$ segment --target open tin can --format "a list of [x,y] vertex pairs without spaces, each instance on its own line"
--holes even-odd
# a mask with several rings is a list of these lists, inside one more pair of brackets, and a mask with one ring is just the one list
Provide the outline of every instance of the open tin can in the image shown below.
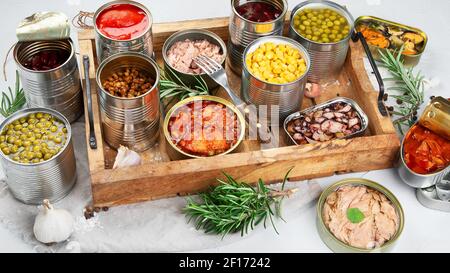
[[6,126],[19,119],[34,113],[46,113],[51,115],[63,123],[67,129],[67,139],[65,145],[55,156],[48,160],[40,163],[22,163],[14,161],[2,152],[0,152],[0,161],[6,176],[6,182],[14,197],[24,203],[35,205],[41,204],[43,199],[48,199],[52,202],[56,202],[66,196],[72,189],[77,179],[76,164],[70,124],[66,118],[60,113],[50,109],[40,108],[30,108],[15,113],[11,116],[4,120],[0,126],[0,132],[3,132]]
[[[159,136],[160,112],[159,90],[160,78],[159,68],[155,61],[148,56],[140,53],[129,52],[127,53],[119,53],[109,57],[101,63],[97,71],[96,78],[99,89],[99,98],[101,119],[105,141],[112,147],[117,149],[122,145],[127,147],[137,152],[141,152],[147,150],[155,144]],[[129,98],[118,97],[111,94],[103,88],[103,82],[114,74],[126,68],[136,68],[148,74],[154,81],[152,88],[145,93],[137,97]]]
[[315,106],[311,107],[300,112],[295,113],[286,118],[283,125],[284,131],[286,138],[286,143],[290,143],[293,144],[298,145],[289,131],[288,126],[291,121],[298,119],[304,116],[309,113],[325,109],[337,103],[344,103],[349,105],[355,110],[357,115],[361,122],[361,126],[360,130],[356,131],[356,132],[346,136],[345,139],[347,139],[363,135],[367,129],[369,124],[369,118],[362,109],[355,101],[348,98],[336,98]]
[[[255,105],[259,108],[266,107],[267,111],[267,121],[269,125],[272,121],[272,106],[278,106],[278,112],[279,120],[282,121],[289,115],[299,110],[302,104],[305,86],[307,81],[308,74],[311,68],[311,61],[307,50],[299,43],[289,38],[280,36],[269,36],[260,38],[254,41],[244,50],[244,55],[242,75],[241,94],[242,98],[249,104]],[[247,66],[246,59],[249,53],[253,52],[261,45],[270,41],[276,45],[283,44],[288,45],[299,51],[306,64],[306,72],[293,82],[282,84],[269,83],[258,78],[252,74]]]
[[450,130],[450,102],[442,97],[438,97],[431,101],[425,110],[418,122],[408,132],[403,139],[400,151],[399,161],[397,170],[400,177],[405,183],[412,187],[422,189],[434,186],[442,179],[444,173],[449,172],[450,166],[436,172],[428,174],[420,174],[410,169],[406,163],[404,145],[405,147],[405,142],[413,131],[418,126],[422,126],[441,136],[449,141],[448,135]]
[[[14,48],[14,57],[22,83],[27,103],[29,107],[40,107],[52,109],[61,113],[71,122],[75,121],[84,113],[83,102],[83,95],[81,89],[81,85],[78,66],[73,42],[69,39],[65,40],[34,41],[28,42],[19,42]],[[32,59],[37,54],[44,51],[56,51],[63,52],[68,56],[66,61],[59,66],[53,69],[40,71],[33,70],[25,67],[24,63]]]
[[[323,1],[312,0],[308,1],[305,1],[297,5],[292,11],[291,16],[289,30],[289,36],[297,41],[307,49],[311,59],[311,70],[307,79],[312,82],[319,83],[324,80],[335,77],[339,74],[346,60],[350,40],[354,25],[354,20],[352,16],[345,7],[333,2],[325,0]],[[319,8],[326,8],[332,10],[346,18],[350,28],[348,35],[338,42],[321,43],[310,40],[300,34],[296,29],[294,25],[294,17],[300,12],[307,9],[317,9]]]
[[242,70],[242,66],[244,55],[244,51],[248,45],[258,38],[269,36],[279,36],[283,35],[285,17],[288,10],[288,4],[286,0],[263,0],[260,2],[265,2],[275,6],[277,8],[282,11],[279,17],[272,21],[268,22],[254,22],[245,18],[238,13],[237,8],[240,6],[253,1],[249,0],[231,0],[232,12],[229,21],[229,33],[228,50],[230,67],[236,74],[240,75]]
[[[381,32],[379,33],[392,37],[388,40],[390,45],[399,39],[397,34],[401,32],[406,33],[411,33],[419,35],[423,40],[416,54],[402,54],[402,57],[406,66],[416,66],[419,62],[424,51],[425,51],[428,41],[428,37],[426,33],[419,29],[402,24],[390,21],[372,16],[361,16],[356,19],[355,24],[355,28],[357,31],[361,31],[361,27],[364,26],[372,27],[377,29]],[[378,61],[382,59],[379,51],[386,51],[387,49],[383,49],[368,42],[369,48],[374,59]],[[392,53],[395,49],[389,49]],[[396,37],[398,38],[391,38]]]
[[[149,10],[143,5],[137,2],[131,1],[120,0],[109,2],[100,7],[95,13],[93,19],[95,34],[96,50],[98,58],[98,64],[108,57],[114,54],[124,52],[137,52],[145,54],[149,56],[153,56],[153,38],[152,29],[153,19]],[[119,40],[108,37],[100,31],[97,25],[97,19],[104,11],[117,5],[131,5],[136,7],[143,11],[148,18],[148,26],[142,34],[135,38],[127,40]]]
[[[323,242],[335,253],[385,253],[389,252],[394,248],[403,231],[405,219],[403,209],[399,201],[393,193],[386,188],[379,184],[369,180],[360,178],[355,178],[353,179],[346,179],[332,185],[324,190],[319,199],[317,206],[317,219],[316,224],[319,235]],[[396,232],[391,239],[379,248],[371,249],[366,249],[358,248],[348,245],[340,240],[332,234],[325,224],[323,216],[324,205],[327,200],[328,196],[343,186],[366,186],[366,187],[377,191],[383,194],[392,204],[396,211],[398,218],[398,227]]]

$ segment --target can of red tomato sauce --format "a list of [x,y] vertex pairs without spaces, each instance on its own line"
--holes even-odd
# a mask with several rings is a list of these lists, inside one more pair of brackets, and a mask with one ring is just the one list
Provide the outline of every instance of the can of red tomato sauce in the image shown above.
[[400,178],[407,184],[415,188],[427,188],[433,186],[444,178],[442,177],[450,171],[450,140],[449,136],[450,126],[450,105],[449,100],[439,97],[430,102],[421,117],[418,123],[411,128],[405,136],[401,147],[398,171]]
[[111,1],[101,7],[94,13],[94,23],[96,47],[98,62],[100,63],[108,57],[117,53],[126,52],[136,52],[151,56],[153,55],[153,41],[152,28],[153,20],[150,11],[142,4],[132,1],[119,1]]

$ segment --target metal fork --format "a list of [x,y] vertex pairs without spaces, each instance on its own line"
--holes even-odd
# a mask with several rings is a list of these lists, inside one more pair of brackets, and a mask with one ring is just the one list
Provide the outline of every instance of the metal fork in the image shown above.
[[[203,55],[199,55],[198,57],[194,58],[194,62],[209,76],[217,83],[222,86],[229,96],[234,104],[244,116],[257,117],[256,107],[250,107],[235,94],[232,90],[228,84],[228,81],[226,73],[223,67],[219,63],[212,59],[208,57]],[[259,118],[256,127],[258,130],[258,134],[260,142],[266,143],[270,142],[271,138],[270,133],[265,122],[260,123]],[[249,124],[249,129],[251,133],[253,128],[255,127],[251,125],[248,119],[246,120]]]

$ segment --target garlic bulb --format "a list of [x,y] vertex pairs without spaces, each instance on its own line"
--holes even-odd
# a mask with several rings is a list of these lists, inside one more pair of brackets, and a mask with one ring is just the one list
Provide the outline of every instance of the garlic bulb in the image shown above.
[[141,158],[139,154],[133,151],[128,149],[127,147],[122,146],[118,149],[118,153],[116,157],[115,162],[113,166],[113,169],[128,167],[140,165],[141,163]]
[[68,211],[61,209],[55,209],[50,203],[47,199],[43,201],[43,208],[36,217],[33,230],[36,238],[39,241],[46,244],[54,243],[58,243],[67,240],[73,232],[74,221],[72,215]]

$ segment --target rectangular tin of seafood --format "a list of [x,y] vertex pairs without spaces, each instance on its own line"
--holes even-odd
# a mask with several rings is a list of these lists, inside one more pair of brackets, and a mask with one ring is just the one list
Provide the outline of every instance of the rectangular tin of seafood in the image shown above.
[[359,16],[355,22],[355,29],[360,32],[362,32],[364,26],[379,32],[379,34],[384,36],[385,41],[376,42],[383,47],[376,46],[363,34],[367,41],[371,52],[375,60],[381,61],[381,57],[378,50],[385,50],[389,49],[392,53],[395,51],[393,44],[397,45],[395,48],[399,49],[402,45],[409,45],[414,44],[413,50],[409,51],[409,54],[402,54],[406,66],[412,67],[418,64],[428,42],[428,37],[425,32],[417,28],[394,22],[372,16]]
[[349,104],[356,112],[360,120],[361,124],[361,129],[354,133],[348,135],[342,138],[337,138],[332,140],[341,139],[347,139],[363,135],[367,129],[369,124],[369,118],[358,104],[353,100],[348,98],[340,97],[341,98],[336,98],[315,106],[311,107],[299,112],[293,114],[287,117],[284,122],[283,126],[287,141],[298,146],[300,146],[294,139],[288,130],[288,124],[293,120],[298,119],[307,114],[316,111],[328,108],[334,104],[338,103],[342,103]]

